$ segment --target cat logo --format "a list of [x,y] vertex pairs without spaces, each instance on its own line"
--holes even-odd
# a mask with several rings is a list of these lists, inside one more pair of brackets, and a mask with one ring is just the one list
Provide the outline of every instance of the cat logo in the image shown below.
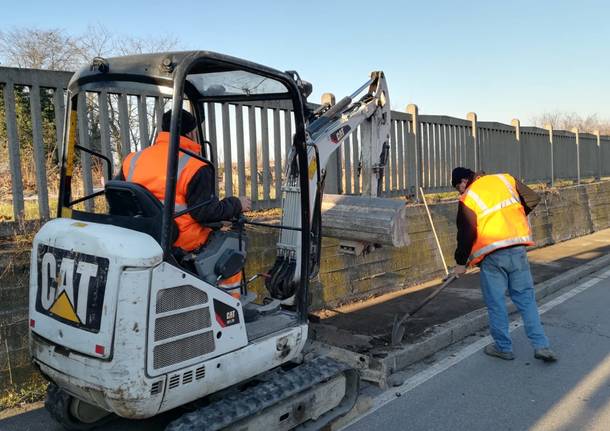
[[223,328],[240,323],[239,315],[236,309],[229,305],[215,299],[213,300],[216,317],[216,320],[222,329]]
[[96,332],[100,329],[101,312],[108,268],[108,259],[46,246],[40,246],[38,257],[38,292],[36,304],[36,310],[71,325]]
[[350,126],[346,125],[338,129],[330,135],[330,139],[333,144],[338,144],[349,133],[351,129]]

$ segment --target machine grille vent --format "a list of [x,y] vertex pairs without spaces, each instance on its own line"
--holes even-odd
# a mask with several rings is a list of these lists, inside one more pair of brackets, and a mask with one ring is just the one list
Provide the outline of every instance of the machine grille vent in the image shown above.
[[182,384],[184,384],[191,383],[193,379],[193,373],[192,371],[188,371],[183,374],[182,380]]
[[154,347],[153,354],[153,363],[154,369],[162,368],[182,362],[213,352],[215,349],[215,345],[213,331],[209,331],[195,335],[182,339],[170,342]]
[[169,389],[172,389],[178,386],[180,382],[180,375],[174,375],[170,378],[169,385]]
[[208,303],[208,298],[206,293],[190,285],[186,285],[159,290],[157,294],[156,313],[161,313],[181,309],[195,305]]
[[209,307],[198,309],[178,314],[157,318],[155,322],[155,341],[158,341],[185,334],[207,328],[211,326]]
[[200,366],[202,367],[197,368],[195,372],[196,381],[204,378],[205,376],[205,366]]
[[157,381],[153,383],[151,387],[151,395],[155,395],[161,393],[162,381]]

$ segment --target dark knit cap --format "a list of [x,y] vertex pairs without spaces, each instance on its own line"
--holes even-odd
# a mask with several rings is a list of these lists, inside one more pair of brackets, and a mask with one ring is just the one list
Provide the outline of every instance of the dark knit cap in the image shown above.
[[460,183],[462,179],[468,179],[470,182],[473,178],[474,180],[475,172],[467,168],[461,167],[456,167],[452,172],[452,176],[451,183],[454,188]]
[[[179,131],[180,135],[184,135],[192,131],[196,126],[196,121],[192,114],[187,111],[183,109],[181,113],[181,122],[179,127]],[[161,130],[167,132],[170,128],[170,123],[172,111],[171,109],[163,114],[162,119]]]

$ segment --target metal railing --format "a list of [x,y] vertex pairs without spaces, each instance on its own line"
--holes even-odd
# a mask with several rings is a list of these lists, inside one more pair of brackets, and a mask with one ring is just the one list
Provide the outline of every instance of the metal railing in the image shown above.
[[[384,180],[383,195],[388,197],[409,195],[417,197],[417,191],[420,186],[427,192],[451,191],[450,178],[451,170],[458,165],[488,172],[508,172],[526,182],[544,182],[552,185],[558,180],[579,180],[610,175],[610,136],[523,126],[515,119],[511,125],[492,122],[478,122],[476,114],[470,112],[465,119],[433,115],[419,115],[417,105],[409,105],[405,112],[392,111],[392,122],[389,157]],[[5,182],[10,178],[10,195],[0,196],[0,200],[12,207],[12,221],[24,220],[24,200],[31,199],[37,203],[37,218],[45,219],[50,217],[49,182],[58,180],[48,175],[48,163],[45,148],[59,147],[64,130],[65,90],[72,73],[0,67],[0,95],[4,101],[0,109],[0,168],[8,168],[9,172],[0,173]],[[256,104],[206,104],[205,136],[211,143],[216,156],[218,177],[217,188],[221,195],[245,195],[251,198],[255,209],[273,208],[279,205],[283,168],[292,138],[294,123],[289,105],[263,102]],[[79,96],[87,103],[79,103],[79,143],[86,148],[97,148],[118,165],[122,157],[130,152],[150,145],[153,132],[158,124],[167,100],[158,94],[141,94],[101,92]],[[326,191],[359,195],[361,188],[359,173],[360,141],[359,130],[355,130],[346,140],[335,158],[329,164]],[[54,120],[53,145],[45,145],[41,124],[41,94],[52,101]],[[29,117],[32,133],[28,137],[18,128],[15,94],[16,89],[26,94],[29,101],[29,112],[20,113]],[[22,175],[23,163],[33,163],[35,170],[35,196],[25,196]],[[81,152],[84,191],[89,192],[95,188],[90,157]],[[21,152],[23,139],[31,141],[33,160],[23,160]],[[130,122],[138,125],[129,129]]]

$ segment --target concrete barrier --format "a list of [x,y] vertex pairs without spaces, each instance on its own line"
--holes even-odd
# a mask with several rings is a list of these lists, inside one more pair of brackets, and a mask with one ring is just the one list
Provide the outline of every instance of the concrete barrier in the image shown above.
[[[344,255],[339,251],[337,239],[324,238],[320,275],[312,284],[310,301],[312,309],[318,309],[337,306],[407,287],[439,276],[444,270],[423,205],[407,206],[408,233],[411,243],[405,248],[381,248],[365,256]],[[610,227],[610,182],[600,182],[545,191],[541,193],[541,203],[529,217],[536,243],[538,247],[563,241]],[[431,212],[447,264],[454,265],[454,255],[456,231],[455,220],[457,205],[456,201],[429,204]],[[276,236],[271,231],[264,235],[251,235],[249,256],[254,256],[249,262],[248,272],[266,271],[275,257]]]
[[28,288],[29,266],[29,251],[26,244],[3,244],[0,251],[0,390],[10,383],[10,373],[16,382],[24,380],[31,372],[28,344]]

